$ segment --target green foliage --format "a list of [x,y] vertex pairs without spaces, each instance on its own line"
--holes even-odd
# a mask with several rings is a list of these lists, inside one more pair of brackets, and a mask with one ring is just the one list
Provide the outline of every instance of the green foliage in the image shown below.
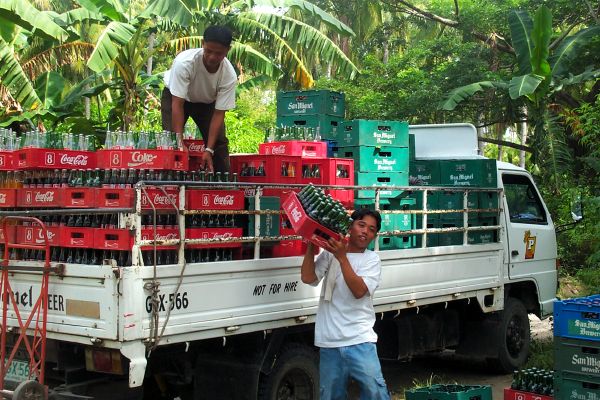
[[575,277],[581,282],[583,286],[583,291],[579,294],[582,296],[587,296],[592,294],[596,294],[600,293],[600,267],[596,266],[595,268],[587,268],[581,269],[576,273]]
[[548,339],[534,340],[531,342],[530,355],[526,363],[522,368],[525,369],[534,367],[539,369],[554,370],[554,347],[553,338],[546,338]]

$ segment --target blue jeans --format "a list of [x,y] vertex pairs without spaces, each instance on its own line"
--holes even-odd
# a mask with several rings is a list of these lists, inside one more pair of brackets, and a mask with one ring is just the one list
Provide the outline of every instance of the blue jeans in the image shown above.
[[357,345],[335,348],[320,348],[320,400],[338,400],[347,399],[347,385],[350,377],[358,382],[360,389],[360,400],[389,400],[390,398],[381,370],[375,343],[363,343]]

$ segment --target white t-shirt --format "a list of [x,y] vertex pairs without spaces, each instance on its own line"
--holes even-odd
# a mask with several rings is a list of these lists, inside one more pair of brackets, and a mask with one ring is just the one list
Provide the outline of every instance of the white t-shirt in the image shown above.
[[[329,348],[347,346],[377,341],[377,336],[373,329],[375,321],[375,316],[372,299],[373,294],[380,282],[381,270],[381,262],[378,254],[368,249],[361,253],[347,253],[347,257],[353,269],[358,276],[362,277],[368,289],[368,294],[357,300],[346,284],[341,270],[337,269],[338,275],[336,279],[331,301],[324,301],[323,292],[325,288],[325,282],[323,282],[321,298],[319,303],[315,326],[315,346]],[[335,256],[324,250],[317,258],[315,262],[315,270],[318,280],[312,284],[316,286],[325,276],[329,267],[330,261]]]
[[169,88],[172,95],[182,98],[189,102],[210,104],[216,101],[215,110],[229,110],[235,108],[235,93],[237,82],[237,76],[231,63],[226,57],[221,63],[218,70],[214,73],[208,72],[202,60],[203,54],[203,48],[196,48],[183,51],[176,56],[170,70],[165,72],[164,77],[165,86]]

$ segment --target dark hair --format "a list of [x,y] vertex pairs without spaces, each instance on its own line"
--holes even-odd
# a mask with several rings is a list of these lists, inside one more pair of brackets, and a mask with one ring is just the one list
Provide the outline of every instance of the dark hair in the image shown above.
[[209,26],[204,32],[203,38],[205,42],[215,42],[227,47],[230,47],[232,40],[232,31],[228,27],[217,25]]
[[365,216],[369,216],[373,217],[376,221],[377,227],[377,231],[379,232],[381,228],[382,219],[380,214],[378,211],[367,208],[361,208],[356,210],[351,214],[351,218],[355,221],[364,219]]

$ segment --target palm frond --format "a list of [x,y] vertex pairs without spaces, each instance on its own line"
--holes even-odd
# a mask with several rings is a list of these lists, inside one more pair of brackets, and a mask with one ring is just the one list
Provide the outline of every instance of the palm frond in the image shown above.
[[534,130],[534,134],[531,140],[531,146],[534,150],[533,157],[542,172],[555,191],[559,191],[572,173],[573,157],[567,144],[566,136],[564,126],[561,122],[559,117],[547,111],[544,114],[544,122],[540,125],[536,126]]
[[71,64],[77,60],[84,61],[88,60],[94,49],[94,44],[78,41],[68,43],[48,49],[34,56],[23,62],[22,67],[30,80],[34,81],[37,77],[43,73],[51,71],[63,66]]

